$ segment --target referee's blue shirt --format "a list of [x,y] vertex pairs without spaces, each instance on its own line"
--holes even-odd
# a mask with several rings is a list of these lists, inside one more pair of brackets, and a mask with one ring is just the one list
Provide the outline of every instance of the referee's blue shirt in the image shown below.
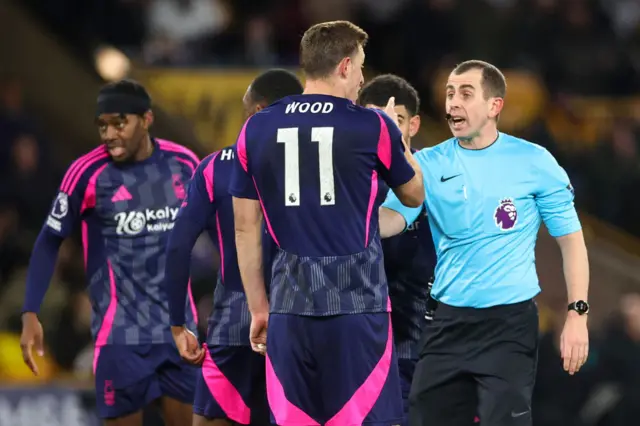
[[[573,189],[566,173],[548,151],[540,146],[500,132],[497,140],[486,149],[474,150],[462,148],[454,137],[436,146],[419,151],[414,156],[422,168],[425,190],[425,202],[437,255],[437,261],[432,296],[437,300],[451,306],[481,308],[516,303],[530,299],[537,295],[540,291],[535,265],[535,244],[540,225],[543,220],[551,236],[558,237],[579,231],[581,227],[574,205]],[[422,208],[406,208],[390,190],[383,207],[399,212],[408,224],[412,224]]]

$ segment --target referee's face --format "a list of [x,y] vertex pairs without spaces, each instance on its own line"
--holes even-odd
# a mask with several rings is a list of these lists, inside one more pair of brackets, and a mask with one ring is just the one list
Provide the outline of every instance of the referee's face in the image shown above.
[[489,120],[489,102],[485,99],[482,84],[482,71],[479,69],[473,69],[458,75],[454,73],[450,74],[446,88],[446,112],[449,116],[448,123],[452,133],[455,137],[465,139],[472,138],[479,133]]

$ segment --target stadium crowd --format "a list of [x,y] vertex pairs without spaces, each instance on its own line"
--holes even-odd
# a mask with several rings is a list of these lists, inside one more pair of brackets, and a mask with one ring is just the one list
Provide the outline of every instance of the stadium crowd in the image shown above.
[[[550,149],[572,178],[578,207],[640,237],[640,203],[631,197],[640,182],[640,110],[631,99],[640,93],[640,5],[634,0],[363,0],[105,0],[96,1],[60,0],[46,2],[24,1],[88,64],[92,50],[99,44],[112,44],[152,65],[201,67],[295,65],[300,34],[313,22],[335,19],[350,19],[364,27],[374,38],[367,50],[367,69],[403,75],[419,89],[425,114],[436,121],[442,110],[433,84],[441,68],[448,69],[463,58],[481,58],[508,69],[526,69],[542,80],[546,95],[544,106],[519,134]],[[25,269],[31,249],[61,177],[62,166],[53,162],[51,154],[56,142],[47,139],[22,101],[20,78],[6,78],[0,82],[0,284],[0,380],[32,380],[19,355],[20,308],[24,291]],[[599,426],[629,425],[629,419],[640,418],[640,370],[636,361],[640,355],[640,289],[621,298],[619,312],[593,339],[590,360],[578,376],[566,376],[558,359],[557,337],[564,318],[545,317],[534,407],[536,425]],[[61,252],[57,272],[42,312],[43,323],[58,325],[47,332],[48,377],[74,372],[82,377],[91,374],[90,306],[84,289],[79,241],[69,240]],[[199,279],[194,286],[200,317],[207,318],[211,304],[211,286],[215,270],[210,265],[212,246],[204,237],[194,252],[193,263]],[[589,121],[593,119],[576,99],[597,99],[601,106],[613,101],[626,106],[607,111],[594,118],[608,124],[592,131]]]

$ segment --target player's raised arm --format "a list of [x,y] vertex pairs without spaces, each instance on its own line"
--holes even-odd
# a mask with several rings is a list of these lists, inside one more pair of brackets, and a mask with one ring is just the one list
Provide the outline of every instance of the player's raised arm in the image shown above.
[[579,219],[574,204],[574,192],[568,176],[549,152],[544,150],[539,160],[535,163],[538,168],[538,175],[539,189],[535,198],[538,210],[550,234],[555,238],[559,245],[563,259],[563,267],[567,290],[569,311],[561,339],[561,353],[564,363],[565,370],[574,375],[585,362],[588,356],[588,340],[587,317],[579,305],[588,299],[589,275],[588,255]]
[[[380,170],[382,177],[403,204],[408,207],[418,207],[422,205],[425,196],[422,171],[419,165],[415,160],[403,139],[402,134],[395,121],[385,113],[378,113],[380,118],[380,137],[378,147],[378,155],[381,166]],[[394,98],[390,98],[385,110],[395,116],[394,108]]]
[[27,272],[25,297],[22,318],[23,324],[21,344],[24,361],[35,375],[39,372],[32,355],[32,348],[36,350],[39,355],[43,355],[43,330],[37,316],[53,275],[55,268],[59,249],[63,241],[73,232],[81,217],[95,202],[92,191],[87,189],[90,185],[90,176],[100,171],[103,164],[108,156],[104,148],[100,147],[75,161],[66,172],[49,214],[38,236],[33,248]]

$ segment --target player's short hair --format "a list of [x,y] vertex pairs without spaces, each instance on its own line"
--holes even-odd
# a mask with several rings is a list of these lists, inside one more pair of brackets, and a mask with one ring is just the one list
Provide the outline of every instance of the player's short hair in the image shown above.
[[136,81],[128,79],[118,81],[110,82],[104,85],[99,91],[97,99],[97,107],[96,116],[105,113],[116,113],[142,115],[151,109],[151,98],[144,86]]
[[368,82],[361,90],[359,94],[359,103],[364,106],[370,104],[382,107],[386,105],[390,97],[395,97],[395,104],[399,106],[404,106],[412,117],[417,115],[420,108],[420,99],[417,90],[405,79],[396,75],[390,74],[384,74],[376,77]]
[[481,82],[485,98],[494,97],[505,98],[507,87],[505,75],[495,66],[487,62],[479,60],[469,60],[459,64],[454,68],[453,73],[459,75],[474,69],[478,69],[482,71],[482,82]]
[[135,80],[127,79],[117,81],[108,83],[101,87],[98,95],[107,94],[129,95],[146,99],[151,100],[151,98],[144,86]]
[[363,29],[348,21],[341,20],[319,23],[309,28],[303,35],[300,46],[300,65],[306,76],[312,79],[326,78],[344,58],[353,56],[357,51],[359,46],[364,47],[368,40],[368,35]]
[[303,88],[302,84],[295,74],[285,69],[271,69],[262,73],[252,82],[250,90],[250,97],[253,102],[271,104],[285,97],[293,95],[298,95],[303,92]]

